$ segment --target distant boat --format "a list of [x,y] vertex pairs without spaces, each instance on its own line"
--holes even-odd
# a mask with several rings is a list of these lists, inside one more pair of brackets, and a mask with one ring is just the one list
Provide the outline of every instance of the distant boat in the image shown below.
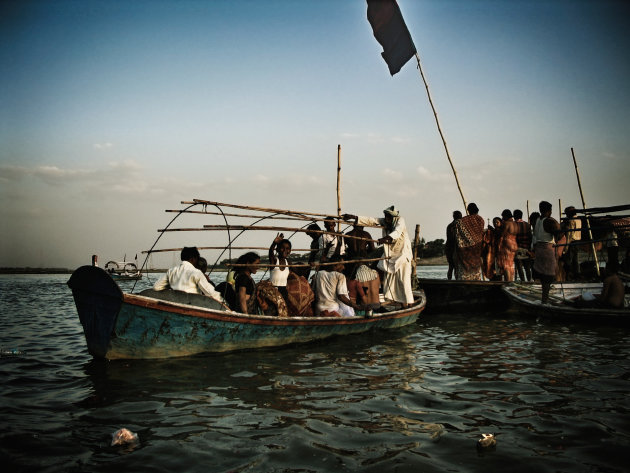
[[114,279],[119,280],[137,280],[142,278],[142,275],[136,264],[132,262],[121,261],[108,261],[105,266],[104,270]]
[[414,323],[425,306],[426,300],[423,291],[414,292],[415,302],[404,309],[383,305],[381,310],[369,316],[340,317],[284,317],[242,314],[228,310],[218,302],[208,297],[171,290],[159,291],[148,289],[136,294],[124,293],[105,270],[93,266],[82,266],[73,273],[68,283],[72,291],[77,309],[84,331],[89,352],[94,358],[115,359],[152,359],[188,356],[206,353],[261,348],[317,341],[330,337],[363,333],[370,330],[396,328]]
[[573,322],[582,321],[601,323],[630,323],[630,310],[627,305],[630,301],[630,296],[626,293],[626,307],[621,309],[582,307],[576,305],[574,301],[579,297],[588,294],[596,294],[601,292],[602,283],[555,283],[552,287],[548,304],[541,304],[541,286],[537,284],[526,286],[515,284],[505,285],[502,289],[516,309],[520,312],[534,316]]

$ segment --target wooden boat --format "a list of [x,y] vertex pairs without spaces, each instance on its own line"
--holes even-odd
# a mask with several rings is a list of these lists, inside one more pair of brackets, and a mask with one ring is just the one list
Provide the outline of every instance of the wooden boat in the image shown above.
[[423,289],[427,297],[426,314],[483,312],[492,311],[504,311],[510,306],[509,300],[501,289],[505,283],[501,281],[464,281],[440,279],[418,278],[419,287]]
[[392,309],[366,316],[344,317],[282,317],[244,314],[227,310],[216,301],[205,296],[168,290],[164,291],[145,290],[137,294],[124,293],[108,273],[98,267],[82,266],[73,273],[68,283],[71,288],[86,338],[89,353],[95,358],[118,359],[142,359],[180,357],[205,353],[269,347],[316,341],[333,336],[356,334],[370,330],[395,328],[414,323],[425,306],[426,300],[422,291],[415,292],[415,303],[404,309]]
[[[110,273],[95,266],[82,266],[75,271],[68,282],[72,292],[86,339],[89,353],[95,358],[116,359],[151,359],[190,356],[204,353],[251,349],[317,341],[330,337],[364,333],[370,330],[395,328],[414,323],[427,304],[424,291],[414,291],[414,302],[405,308],[395,303],[382,303],[360,315],[349,317],[284,317],[264,315],[250,315],[232,311],[221,303],[205,296],[170,290],[158,291],[147,289],[136,294],[123,292]],[[194,200],[186,209],[176,211],[177,215],[165,229],[161,229],[159,239],[167,232],[195,231],[226,230],[232,233],[227,247],[199,247],[228,250],[234,250],[233,242],[246,230],[272,231],[271,241],[277,233],[288,228],[257,225],[267,218],[303,220],[308,224],[325,216],[321,214],[311,214],[215,203]],[[175,219],[187,213],[225,219],[225,225],[205,225],[201,228],[169,228]],[[260,211],[271,215],[264,216],[208,212],[206,208],[210,205]],[[254,224],[240,226],[227,224],[227,216],[254,219]],[[178,251],[182,248],[155,249],[156,241],[148,254],[164,251]],[[202,206],[202,210],[190,210],[197,206]],[[295,232],[306,230],[299,228]]]
[[142,278],[142,275],[136,264],[134,262],[120,261],[108,261],[105,266],[105,271],[109,273],[112,278],[118,280],[137,280]]
[[586,321],[630,323],[630,310],[628,306],[630,299],[626,293],[626,307],[621,309],[581,307],[574,303],[577,298],[586,294],[595,294],[601,292],[602,283],[560,283],[552,285],[548,304],[541,304],[541,286],[537,284],[529,286],[514,284],[505,285],[502,289],[512,303],[514,308],[520,312],[530,315],[569,321]]

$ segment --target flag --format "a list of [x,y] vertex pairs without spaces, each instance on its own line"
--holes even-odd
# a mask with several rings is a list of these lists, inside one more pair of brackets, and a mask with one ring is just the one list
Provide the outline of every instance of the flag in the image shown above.
[[416,49],[403,18],[399,7],[396,0],[367,0],[367,17],[372,27],[374,36],[383,48],[382,55],[389,68],[390,73],[392,76],[398,72],[416,53]]

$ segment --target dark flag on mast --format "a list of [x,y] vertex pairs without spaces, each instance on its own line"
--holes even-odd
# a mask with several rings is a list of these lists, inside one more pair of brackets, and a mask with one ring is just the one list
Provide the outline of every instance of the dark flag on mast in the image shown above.
[[390,73],[393,77],[416,53],[416,49],[403,18],[399,7],[396,0],[367,0],[367,17],[372,27],[374,36],[383,48],[382,55],[389,68]]

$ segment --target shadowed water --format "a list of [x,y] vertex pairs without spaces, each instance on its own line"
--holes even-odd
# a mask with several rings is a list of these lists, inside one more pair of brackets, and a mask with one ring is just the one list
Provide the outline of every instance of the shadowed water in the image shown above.
[[[583,325],[571,327],[510,314],[498,314],[421,317],[417,324],[396,330],[339,338],[308,345],[173,360],[100,362],[90,359],[65,275],[0,276],[0,345],[1,349],[0,454],[9,471],[171,472],[286,471],[458,471],[627,472],[625,449],[630,448],[630,338],[624,329]],[[123,426],[139,434],[140,442],[136,447],[110,447],[111,434]],[[481,433],[495,433],[498,441],[495,450],[477,451],[475,444]]]

